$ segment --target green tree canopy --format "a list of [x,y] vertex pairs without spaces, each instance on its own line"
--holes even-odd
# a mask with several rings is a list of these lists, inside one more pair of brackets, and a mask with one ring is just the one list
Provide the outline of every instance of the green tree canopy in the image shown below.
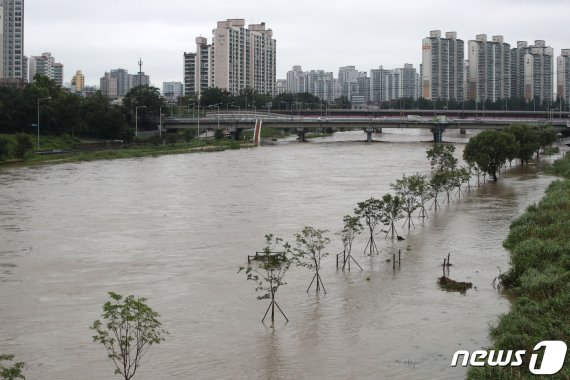
[[112,360],[116,368],[114,374],[119,374],[126,380],[131,379],[136,373],[144,356],[153,344],[158,344],[165,340],[164,336],[168,333],[161,327],[162,323],[158,320],[159,314],[146,304],[147,298],[136,298],[132,295],[125,297],[113,292],[109,292],[110,300],[103,305],[103,322],[95,320],[90,328],[94,331],[93,341],[103,344],[108,353],[108,357]]
[[525,125],[513,125],[504,130],[513,135],[518,144],[515,153],[515,157],[521,161],[521,164],[528,164],[528,162],[532,157],[534,153],[540,149],[540,142],[538,129]]
[[464,150],[463,156],[465,161],[471,165],[475,164],[484,172],[490,175],[496,183],[497,180],[497,174],[500,169],[506,162],[513,153],[519,151],[518,143],[513,135],[507,132],[487,130],[480,133],[470,139]]

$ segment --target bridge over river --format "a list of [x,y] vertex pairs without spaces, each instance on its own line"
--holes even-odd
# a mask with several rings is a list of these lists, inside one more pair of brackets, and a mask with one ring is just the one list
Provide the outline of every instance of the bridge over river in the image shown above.
[[179,118],[169,117],[162,120],[162,128],[166,130],[189,129],[218,129],[222,128],[229,131],[233,139],[239,139],[240,133],[246,129],[253,129],[257,121],[262,121],[262,128],[274,128],[295,130],[299,137],[299,141],[304,141],[306,132],[310,130],[329,129],[363,129],[367,134],[367,142],[372,141],[372,134],[386,128],[404,128],[429,129],[433,134],[434,142],[443,142],[443,135],[446,129],[459,129],[463,134],[468,129],[490,129],[499,130],[514,124],[523,124],[535,126],[552,126],[560,130],[570,130],[570,119],[548,117],[531,119],[525,118],[496,117],[490,118],[450,118],[442,115],[429,118],[416,115],[409,115],[405,117],[397,117],[327,116],[290,116],[278,114],[257,113],[223,113],[209,114],[204,117]]

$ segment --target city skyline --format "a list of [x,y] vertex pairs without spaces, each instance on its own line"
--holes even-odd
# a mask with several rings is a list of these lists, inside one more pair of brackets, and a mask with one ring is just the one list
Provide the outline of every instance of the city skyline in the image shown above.
[[[68,0],[59,0],[57,12],[53,12],[53,4],[26,2],[25,7],[25,55],[30,56],[49,51],[67,68],[64,82],[70,82],[72,73],[82,69],[87,85],[96,85],[104,72],[116,68],[123,68],[132,73],[138,72],[137,62],[141,57],[144,63],[143,71],[151,77],[151,83],[159,88],[162,82],[183,80],[183,53],[194,50],[196,36],[202,36],[210,40],[212,27],[217,21],[229,18],[245,18],[250,23],[267,23],[273,30],[277,45],[277,78],[283,79],[293,65],[302,65],[304,69],[338,72],[339,67],[352,65],[361,71],[368,71],[382,65],[387,68],[401,67],[406,62],[418,67],[421,61],[421,41],[431,30],[454,31],[465,41],[475,39],[477,34],[502,35],[511,46],[520,40],[533,41],[541,38],[554,48],[555,56],[570,46],[556,25],[563,26],[565,10],[569,8],[566,2],[559,0],[548,0],[541,3],[485,0],[468,9],[460,8],[467,13],[465,17],[458,17],[457,4],[447,0],[393,4],[388,8],[372,1],[359,1],[348,4],[337,1],[303,3],[295,0],[286,3],[269,4],[258,0],[251,1],[246,4],[221,1],[214,4],[205,4],[198,9],[183,1],[173,1],[166,6],[150,1],[137,2],[129,0],[116,4],[106,0],[99,2],[86,13],[85,9]],[[115,12],[121,17],[108,17]]]

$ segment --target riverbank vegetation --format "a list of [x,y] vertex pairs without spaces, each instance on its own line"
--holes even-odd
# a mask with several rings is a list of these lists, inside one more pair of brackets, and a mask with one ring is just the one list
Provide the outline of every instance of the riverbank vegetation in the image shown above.
[[[523,359],[523,365],[516,367],[489,367],[471,368],[468,374],[468,379],[523,379],[531,376],[529,369],[529,361],[535,345],[544,340],[570,341],[570,264],[570,155],[554,163],[552,172],[565,178],[554,182],[548,187],[545,197],[537,204],[530,206],[524,214],[512,223],[509,234],[503,245],[511,252],[511,269],[500,276],[501,283],[519,296],[509,313],[500,316],[498,323],[490,329],[493,341],[493,350],[525,350],[526,354]],[[570,379],[570,360],[567,354],[562,370],[552,379]]]
[[482,132],[470,139],[465,147],[463,157],[470,167],[473,172],[477,173],[479,183],[479,173],[490,176],[496,183],[500,171],[507,163],[512,164],[513,160],[518,159],[521,165],[527,164],[535,153],[538,158],[541,148],[547,155],[551,146],[557,139],[556,131],[551,127],[532,127],[525,125],[513,125],[502,131],[487,130]]

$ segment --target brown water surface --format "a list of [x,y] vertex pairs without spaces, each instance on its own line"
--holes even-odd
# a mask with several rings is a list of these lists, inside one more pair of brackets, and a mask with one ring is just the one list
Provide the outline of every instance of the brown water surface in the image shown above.
[[[540,199],[551,178],[540,174],[536,163],[529,168],[509,170],[497,183],[473,189],[467,197],[443,208],[409,231],[399,229],[406,241],[385,240],[383,234],[376,236],[381,255],[372,258],[362,255],[367,236],[357,237],[353,254],[365,271],[336,272],[333,254],[323,261],[323,278],[328,294],[305,293],[312,274],[304,269],[291,269],[277,299],[291,322],[278,319],[274,329],[260,323],[268,302],[255,300],[254,284],[235,272],[248,255],[263,247],[263,236],[271,232],[290,241],[306,224],[331,231],[330,253],[340,252],[341,244],[332,233],[340,230],[343,216],[352,212],[357,202],[389,192],[391,183],[403,174],[430,173],[425,154],[431,134],[413,131],[389,131],[374,138],[385,142],[365,144],[363,132],[347,132],[301,144],[292,140],[261,148],[220,152],[0,170],[0,352],[11,352],[27,364],[27,380],[111,379],[113,371],[102,346],[91,342],[90,323],[99,317],[108,291],[147,297],[170,333],[165,342],[151,349],[136,379],[457,379],[465,376],[464,368],[450,368],[451,355],[458,349],[474,350],[489,345],[488,325],[509,308],[509,299],[492,288],[493,278],[508,268],[508,253],[501,247],[510,223],[530,204]],[[441,291],[435,281],[442,271],[440,263],[451,251],[451,278],[472,282],[476,287],[464,295]],[[459,156],[468,136],[446,131],[445,139],[457,142]],[[403,264],[394,271],[386,260],[401,248]]]

